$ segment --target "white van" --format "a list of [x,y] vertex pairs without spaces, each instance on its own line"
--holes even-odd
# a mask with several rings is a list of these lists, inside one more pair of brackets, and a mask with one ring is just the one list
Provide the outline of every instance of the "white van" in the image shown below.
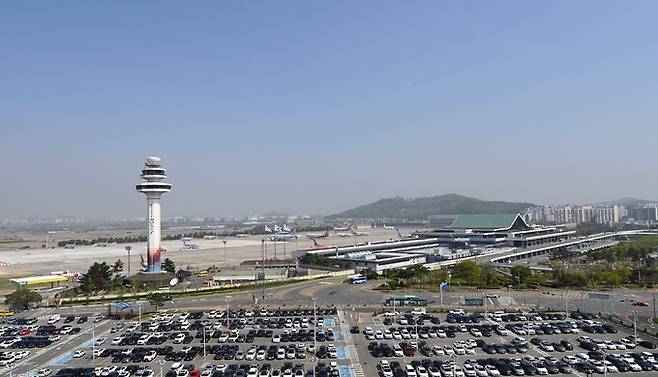
[[51,315],[48,319],[48,324],[54,324],[58,322],[61,318],[61,315],[59,314],[53,314],[55,315]]

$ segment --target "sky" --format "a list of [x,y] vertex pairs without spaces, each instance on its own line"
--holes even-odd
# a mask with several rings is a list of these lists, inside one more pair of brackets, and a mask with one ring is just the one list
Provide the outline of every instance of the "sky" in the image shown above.
[[0,218],[72,216],[94,218],[143,216],[146,210],[145,197],[135,191],[145,155],[161,155],[174,190],[163,197],[163,215],[237,216],[276,211],[303,214],[329,214],[390,196],[414,197],[456,193],[487,199],[549,203],[585,203],[631,196],[657,200],[658,82],[658,3],[654,1],[566,1],[248,1],[134,1],[0,2]]

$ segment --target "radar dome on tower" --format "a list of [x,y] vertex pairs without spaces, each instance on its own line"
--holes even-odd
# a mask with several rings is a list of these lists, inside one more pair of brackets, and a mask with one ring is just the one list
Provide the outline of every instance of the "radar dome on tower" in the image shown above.
[[161,158],[156,156],[150,156],[146,157],[146,165],[151,166],[157,166],[161,165]]

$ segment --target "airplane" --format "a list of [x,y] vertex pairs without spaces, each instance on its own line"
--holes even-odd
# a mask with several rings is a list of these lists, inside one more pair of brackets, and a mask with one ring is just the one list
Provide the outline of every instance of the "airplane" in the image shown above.
[[270,228],[266,225],[264,227],[264,231],[267,233],[272,233],[272,229]]
[[282,228],[282,232],[289,233],[291,232],[291,230],[285,223]]
[[286,241],[290,240],[297,239],[297,235],[296,235],[292,233],[275,233],[277,234],[273,234],[270,238],[271,241]]
[[354,234],[350,232],[351,233],[341,232],[335,234],[339,237],[350,237],[354,236]]
[[211,235],[207,235],[203,236],[203,239],[206,240],[214,240],[218,237],[217,236]]
[[333,230],[338,232],[342,232],[351,230],[352,229],[352,225],[351,225],[347,227],[334,227]]
[[324,233],[310,233],[306,234],[306,236],[308,239],[312,239],[312,240],[320,238],[326,238],[330,236],[329,231],[325,231]]
[[364,232],[360,232],[354,229],[352,229],[352,232],[353,236],[359,237],[362,236],[368,236],[368,233]]
[[182,248],[181,246],[180,251],[190,251],[199,250],[199,245],[195,243],[188,242],[184,242]]
[[247,234],[239,233],[238,233],[234,236],[237,238],[247,238],[248,236]]
[[393,226],[387,226],[384,224],[383,223],[383,228],[388,230],[392,230],[397,229]]

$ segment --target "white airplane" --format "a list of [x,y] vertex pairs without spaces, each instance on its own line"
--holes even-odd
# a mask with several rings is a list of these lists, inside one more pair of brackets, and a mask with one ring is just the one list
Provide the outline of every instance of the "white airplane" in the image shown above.
[[290,240],[297,239],[297,235],[296,235],[292,233],[275,233],[277,234],[273,234],[270,238],[271,241],[286,241]]
[[217,236],[211,235],[207,235],[203,236],[203,239],[206,240],[214,240],[218,237]]
[[383,223],[383,228],[389,230],[393,230],[396,228],[393,226],[388,226],[384,224]]
[[239,233],[234,236],[237,238],[247,238],[248,236],[247,234]]
[[348,231],[352,229],[352,225],[345,227],[334,227],[333,230],[337,232],[341,232]]
[[350,237],[354,236],[354,234],[350,232],[350,233],[343,232],[339,232],[335,234],[339,237]]
[[357,237],[364,236],[368,236],[368,233],[364,232],[360,232],[356,230],[352,229],[352,234]]
[[282,232],[289,233],[291,232],[291,230],[285,223],[282,228]]
[[266,225],[264,227],[264,231],[267,233],[272,233],[272,229],[270,228]]
[[184,242],[182,248],[181,246],[180,251],[190,251],[199,250],[199,245],[195,243],[188,242]]
[[324,233],[310,233],[306,234],[306,237],[309,239],[313,239],[326,238],[330,236],[329,231],[325,231]]

